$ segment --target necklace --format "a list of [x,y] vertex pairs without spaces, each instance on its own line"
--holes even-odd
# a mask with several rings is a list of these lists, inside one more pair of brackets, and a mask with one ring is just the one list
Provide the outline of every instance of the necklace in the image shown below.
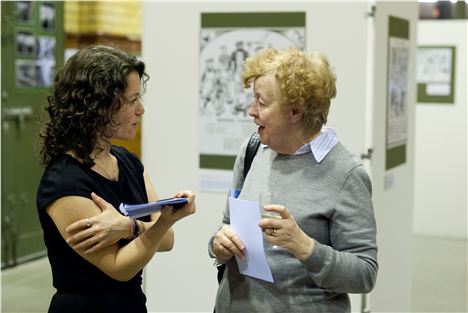
[[116,172],[116,168],[115,167],[114,162],[111,155],[109,155],[108,158],[110,159],[111,173],[111,174],[107,171],[105,166],[103,166],[97,162],[97,159],[94,160],[95,165],[100,168],[103,172],[104,173],[104,177],[108,178],[108,179],[113,181],[117,181],[118,179]]

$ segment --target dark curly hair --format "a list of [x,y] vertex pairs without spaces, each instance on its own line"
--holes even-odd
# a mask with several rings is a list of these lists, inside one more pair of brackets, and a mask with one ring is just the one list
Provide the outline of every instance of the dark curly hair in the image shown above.
[[56,75],[51,90],[51,95],[47,98],[48,104],[45,109],[48,113],[48,118],[44,123],[39,136],[39,145],[41,161],[45,166],[57,157],[71,150],[85,165],[92,166],[94,162],[90,155],[97,146],[99,138],[110,138],[110,129],[117,124],[113,121],[113,115],[120,110],[125,101],[124,92],[127,87],[126,77],[131,73],[135,71],[139,74],[144,86],[149,77],[145,72],[145,64],[134,56],[113,47],[94,45],[80,50],[70,58],[61,70]]

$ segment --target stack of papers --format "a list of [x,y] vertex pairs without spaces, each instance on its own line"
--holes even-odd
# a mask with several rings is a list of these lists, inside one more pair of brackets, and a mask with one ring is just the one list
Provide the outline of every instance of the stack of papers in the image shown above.
[[133,205],[121,203],[119,209],[124,215],[133,218],[137,218],[149,215],[153,213],[157,212],[161,210],[163,206],[168,205],[176,207],[176,208],[181,207],[188,202],[187,198],[169,198],[167,199],[162,199],[155,202],[140,204]]

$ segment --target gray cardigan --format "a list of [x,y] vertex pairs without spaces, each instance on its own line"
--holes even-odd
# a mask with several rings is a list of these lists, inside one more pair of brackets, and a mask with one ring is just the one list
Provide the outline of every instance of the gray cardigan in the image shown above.
[[[268,148],[260,146],[244,183],[243,168],[246,143],[242,148],[235,162],[234,171],[233,188],[243,189],[239,198],[258,202],[259,193],[269,191],[284,194],[286,205],[303,231],[315,241],[314,252],[306,262],[301,262],[285,250],[267,251],[267,257],[275,282],[271,283],[240,274],[234,257],[230,260],[219,287],[216,300],[216,312],[350,312],[350,305],[348,293],[368,293],[375,284],[378,266],[377,261],[376,228],[371,197],[371,182],[359,160],[338,142],[319,164],[315,159],[312,152],[293,156],[280,155]],[[222,223],[229,224],[229,207],[226,207]],[[214,256],[212,252],[212,238],[209,245],[210,256]]]

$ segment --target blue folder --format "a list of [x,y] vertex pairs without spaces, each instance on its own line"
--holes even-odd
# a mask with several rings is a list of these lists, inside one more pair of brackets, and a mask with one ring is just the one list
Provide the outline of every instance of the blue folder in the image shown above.
[[177,208],[181,207],[188,202],[188,198],[168,198],[166,199],[162,199],[155,202],[134,205],[121,203],[119,209],[124,215],[133,218],[138,218],[144,216],[146,216],[161,210],[163,206],[168,205],[173,206]]

